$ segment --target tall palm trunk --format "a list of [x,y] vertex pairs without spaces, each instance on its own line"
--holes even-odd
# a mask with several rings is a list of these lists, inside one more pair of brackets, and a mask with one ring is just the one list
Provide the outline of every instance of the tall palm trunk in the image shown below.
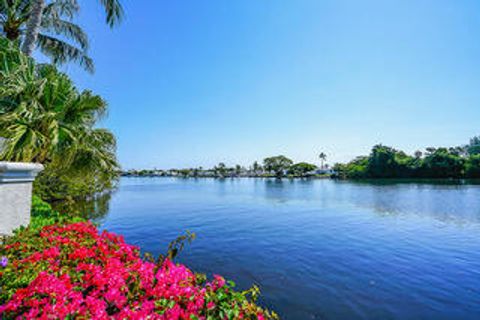
[[25,55],[31,56],[35,47],[40,27],[42,19],[42,15],[45,4],[45,0],[33,0],[30,14],[28,22],[24,41],[22,46],[22,50]]

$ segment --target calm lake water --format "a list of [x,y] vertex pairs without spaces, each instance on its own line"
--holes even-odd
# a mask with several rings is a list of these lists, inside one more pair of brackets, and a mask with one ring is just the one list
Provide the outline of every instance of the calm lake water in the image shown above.
[[313,180],[226,179],[123,178],[118,191],[112,196],[107,214],[99,219],[103,227],[124,235],[127,241],[155,254],[165,251],[169,242],[188,229],[197,234],[197,238],[178,259],[194,270],[208,274],[217,273],[235,281],[241,289],[258,283],[262,291],[262,304],[277,311],[283,319],[480,319],[480,185],[466,185],[402,183],[377,184]]

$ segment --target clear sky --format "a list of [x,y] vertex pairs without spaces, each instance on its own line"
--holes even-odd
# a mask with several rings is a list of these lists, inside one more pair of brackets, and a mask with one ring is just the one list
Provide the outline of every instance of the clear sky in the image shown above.
[[327,152],[329,162],[344,161],[368,152],[373,144],[382,143],[410,152],[429,146],[449,146],[465,144],[472,135],[480,134],[480,1],[472,0],[207,0],[167,1],[163,0],[124,0],[126,15],[124,23],[114,30],[107,29],[96,1],[82,1],[83,9],[80,22],[91,36],[91,55],[95,60],[97,72],[92,76],[69,65],[66,69],[80,87],[91,89],[108,100],[110,108],[109,117],[102,123],[117,135],[119,158],[124,168],[156,168],[210,166],[222,161],[230,165],[238,163],[248,165],[267,156],[283,154],[297,161],[317,161],[319,151]]

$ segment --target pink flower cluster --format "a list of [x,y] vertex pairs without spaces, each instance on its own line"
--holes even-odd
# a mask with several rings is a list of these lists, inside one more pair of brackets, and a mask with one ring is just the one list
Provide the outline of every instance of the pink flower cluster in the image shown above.
[[[106,232],[99,233],[95,226],[87,222],[83,222],[62,226],[56,225],[43,227],[35,244],[17,242],[6,246],[6,252],[10,254],[11,272],[20,277],[34,274],[33,280],[26,287],[18,288],[0,308],[0,318],[57,319],[73,318],[86,319],[190,319],[223,318],[231,318],[224,314],[219,305],[230,290],[222,277],[216,275],[212,282],[201,283],[189,269],[168,259],[158,264],[142,260],[138,248],[125,243],[122,237]],[[261,309],[253,304],[231,300],[226,304],[237,312],[235,318],[264,319]]]

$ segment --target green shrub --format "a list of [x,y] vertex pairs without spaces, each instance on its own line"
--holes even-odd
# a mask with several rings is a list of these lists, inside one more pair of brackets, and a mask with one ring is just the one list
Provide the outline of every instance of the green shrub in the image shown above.
[[[32,198],[31,219],[29,226],[29,228],[34,229],[39,229],[45,226],[51,225],[57,223],[76,222],[85,221],[85,219],[78,217],[68,215],[64,215],[53,209],[50,204],[44,201],[39,197],[34,195]],[[21,228],[22,231],[25,228]]]
[[39,197],[34,195],[32,198],[32,217],[45,217],[43,218],[58,217],[59,213],[53,210],[51,206],[51,205],[44,201]]

